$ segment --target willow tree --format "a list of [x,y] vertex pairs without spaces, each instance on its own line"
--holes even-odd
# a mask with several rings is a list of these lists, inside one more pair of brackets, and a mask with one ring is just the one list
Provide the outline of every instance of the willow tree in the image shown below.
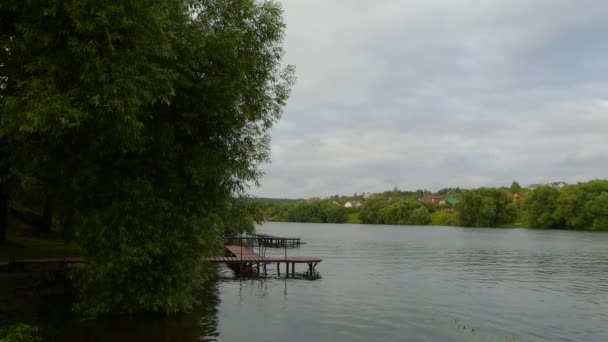
[[269,158],[269,130],[280,116],[292,81],[292,69],[281,65],[283,26],[280,5],[270,1],[179,0],[35,1],[14,0],[0,6],[15,18],[14,33],[5,43],[11,55],[6,75],[11,88],[3,93],[2,137],[12,142],[13,169],[43,180],[57,192],[65,229],[74,231],[88,261],[79,274],[81,292],[79,309],[92,314],[115,312],[154,311],[172,313],[190,309],[195,302],[193,291],[202,278],[202,257],[218,251],[224,230],[251,229],[258,213],[243,200],[248,184],[256,184],[261,174],[258,165]]
[[517,217],[517,210],[515,204],[513,203],[510,195],[506,190],[493,188],[479,188],[479,189],[464,191],[461,195],[461,200],[457,207],[459,214],[460,225],[472,227],[495,227],[499,225],[513,222]]

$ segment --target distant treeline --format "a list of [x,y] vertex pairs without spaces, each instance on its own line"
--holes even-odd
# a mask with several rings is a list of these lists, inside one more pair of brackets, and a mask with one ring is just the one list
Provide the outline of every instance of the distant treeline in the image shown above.
[[[357,196],[333,196],[329,198],[292,201],[271,201],[265,200],[260,202],[267,220],[286,222],[383,224],[398,225],[441,225],[479,227],[516,227],[598,230],[608,230],[608,180],[597,180],[566,186],[560,189],[549,186],[545,186],[533,189],[522,189],[515,181],[510,188],[484,188],[465,190],[459,188],[443,189],[434,194],[422,191],[413,192],[389,191],[377,194],[369,194]],[[448,198],[456,198],[458,203],[450,204],[444,201]],[[347,202],[354,205],[350,208],[344,207]],[[437,201],[428,201],[430,197]]]

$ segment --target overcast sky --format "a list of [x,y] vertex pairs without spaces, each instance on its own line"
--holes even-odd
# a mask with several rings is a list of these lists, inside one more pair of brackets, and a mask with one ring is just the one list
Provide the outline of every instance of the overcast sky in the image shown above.
[[608,177],[608,1],[564,0],[420,0],[416,1],[396,0],[284,0],[286,62],[296,66],[297,81],[282,119],[272,130],[272,163],[261,167],[267,173],[261,180],[261,187],[251,191],[256,196],[298,198],[384,191],[396,187],[406,190],[424,189],[437,190],[444,187],[508,186],[515,179],[523,185],[561,180],[572,182]]

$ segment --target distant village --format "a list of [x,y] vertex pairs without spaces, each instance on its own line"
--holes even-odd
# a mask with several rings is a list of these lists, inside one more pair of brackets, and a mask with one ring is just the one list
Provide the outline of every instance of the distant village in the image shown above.
[[519,227],[573,229],[608,230],[608,180],[591,180],[574,184],[559,181],[522,187],[515,181],[508,187],[467,189],[459,188],[444,188],[434,192],[426,190],[406,191],[400,190],[396,187],[391,190],[378,193],[365,192],[348,196],[335,195],[321,199],[317,197],[303,200],[260,199],[265,221],[321,223],[348,223],[410,225],[463,226],[468,227]]
[[[337,199],[332,201],[332,204],[346,208],[357,208],[362,206],[365,201],[373,198],[378,195],[389,196],[393,193],[410,195],[408,194],[421,193],[423,195],[418,197],[419,202],[435,204],[440,207],[446,207],[441,211],[450,212],[454,212],[453,207],[459,203],[458,194],[465,189],[456,188],[454,189],[445,189],[436,193],[421,190],[414,192],[403,192],[396,189],[391,192],[387,191],[383,193],[376,193],[365,192],[359,195],[356,194],[352,197],[359,199],[341,200]],[[526,190],[533,190],[544,186],[548,186],[557,189],[561,189],[569,184],[563,181],[541,184],[531,184],[525,188],[504,188],[512,191],[512,197],[513,201],[519,201],[524,199],[526,194]],[[321,201],[320,197],[316,197],[308,199],[309,202]],[[351,198],[346,196],[344,198]],[[389,200],[393,199],[389,197]]]

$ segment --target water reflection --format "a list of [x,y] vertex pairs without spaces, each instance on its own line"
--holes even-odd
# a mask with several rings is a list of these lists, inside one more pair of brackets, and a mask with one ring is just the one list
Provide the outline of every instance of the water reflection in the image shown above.
[[60,324],[71,315],[71,299],[74,292],[67,278],[67,273],[64,269],[54,270],[50,272],[35,268],[31,273],[0,273],[0,325],[10,324],[18,322],[41,322],[53,326]]
[[59,340],[66,341],[101,342],[103,341],[122,342],[132,341],[140,342],[201,341],[215,341],[219,338],[218,323],[218,306],[220,302],[218,291],[218,281],[216,279],[209,283],[200,292],[199,296],[200,304],[193,313],[169,317],[154,315],[138,315],[130,317],[118,317],[81,321],[74,321],[65,326]]
[[200,303],[193,313],[169,317],[162,315],[135,315],[83,320],[74,315],[71,311],[74,293],[66,276],[67,272],[47,272],[42,271],[30,273],[8,273],[0,274],[0,324],[24,322],[41,326],[45,335],[45,341],[125,342],[214,341],[219,338],[218,321],[218,310],[219,302],[218,279],[213,279],[197,294]]

